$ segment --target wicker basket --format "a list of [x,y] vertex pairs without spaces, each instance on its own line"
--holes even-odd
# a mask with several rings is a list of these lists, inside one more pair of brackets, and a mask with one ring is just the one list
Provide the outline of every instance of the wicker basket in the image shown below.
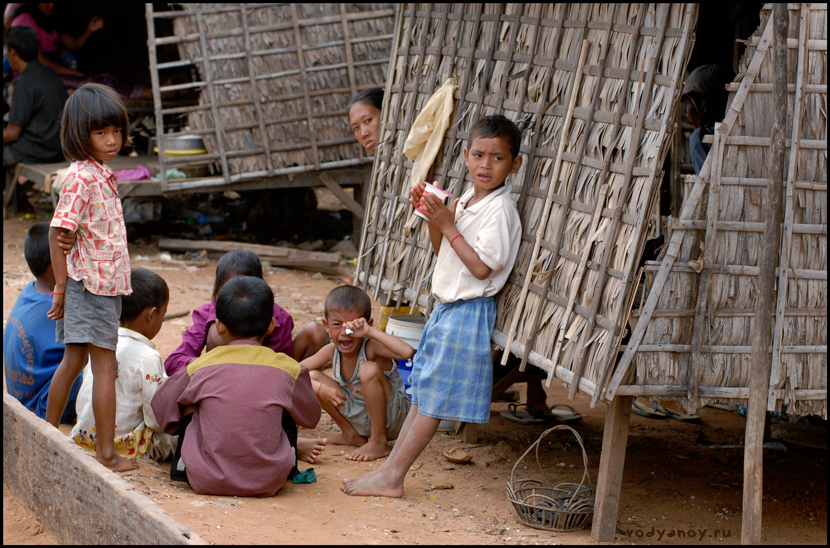
[[[559,425],[546,430],[525,452],[514,465],[507,491],[508,498],[516,510],[522,523],[540,529],[563,532],[580,530],[586,523],[593,513],[594,503],[594,492],[590,484],[587,456],[582,439],[574,429],[565,425]],[[582,450],[584,466],[584,472],[580,483],[562,483],[552,486],[548,477],[539,460],[539,448],[544,437],[554,430],[570,430],[576,438]],[[513,480],[517,465],[536,447],[536,462],[546,481],[535,479]]]

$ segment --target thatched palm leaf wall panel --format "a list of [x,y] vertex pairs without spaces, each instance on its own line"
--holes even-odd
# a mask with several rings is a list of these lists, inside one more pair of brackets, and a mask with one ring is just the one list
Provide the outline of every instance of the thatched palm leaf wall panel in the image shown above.
[[[689,411],[707,403],[746,399],[750,367],[750,342],[756,298],[755,283],[759,273],[759,244],[767,211],[764,199],[768,176],[768,161],[774,77],[772,55],[763,40],[772,8],[764,8],[759,32],[751,39],[736,82],[732,86],[733,120],[724,123],[728,131],[721,153],[709,157],[701,175],[717,188],[716,194],[704,192],[694,213],[680,219],[683,244],[634,356],[635,374],[626,393],[648,393],[676,397]],[[826,4],[792,4],[789,11],[787,157],[785,169],[784,227],[778,273],[778,290],[773,337],[769,409],[781,410],[785,404],[790,414],[826,414],[827,360],[827,233]],[[741,85],[751,79],[751,87],[739,106],[735,106]],[[653,265],[645,276],[650,286],[659,267]],[[701,322],[694,321],[696,304],[702,303]],[[708,291],[700,292],[707,275]],[[703,229],[713,217],[717,223]],[[696,354],[695,339],[702,341]]]
[[203,79],[207,79],[200,35],[201,28],[213,78],[201,90],[200,104],[206,108],[189,114],[189,124],[195,133],[202,133],[208,152],[225,156],[229,172],[224,177],[249,174],[274,175],[295,168],[324,169],[327,165],[357,163],[364,152],[354,139],[346,118],[348,102],[355,93],[369,87],[385,85],[394,23],[393,4],[349,4],[299,3],[295,4],[181,4],[185,8],[173,18],[176,36],[193,38],[179,42],[180,57],[193,61]]
[[511,181],[523,223],[522,241],[513,274],[498,300],[500,313],[493,340],[514,352],[569,382],[581,376],[583,389],[594,393],[616,348],[633,286],[633,276],[643,245],[683,72],[691,46],[690,36],[696,20],[696,6],[684,4],[404,4],[385,99],[383,124],[368,204],[359,277],[371,290],[386,292],[390,301],[416,300],[427,313],[431,309],[430,281],[434,258],[430,251],[425,223],[414,217],[407,201],[412,163],[400,153],[413,119],[432,93],[450,76],[458,82],[452,123],[429,177],[457,197],[471,184],[462,159],[470,125],[483,115],[499,113],[526,125],[522,147],[525,163]]

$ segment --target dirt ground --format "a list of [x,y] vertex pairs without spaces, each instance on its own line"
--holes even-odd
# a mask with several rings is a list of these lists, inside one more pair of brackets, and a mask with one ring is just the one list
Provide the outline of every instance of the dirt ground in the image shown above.
[[[301,471],[313,466],[318,482],[299,485],[288,483],[274,498],[247,498],[205,496],[194,493],[187,485],[169,480],[169,463],[141,459],[139,469],[124,475],[128,481],[205,540],[217,544],[594,544],[588,526],[578,532],[558,533],[523,526],[505,493],[515,462],[547,427],[518,425],[499,416],[509,403],[501,401],[492,403],[490,423],[480,427],[478,444],[464,444],[456,436],[438,432],[406,478],[404,498],[349,497],[340,491],[341,481],[376,469],[384,460],[366,463],[345,460],[349,447],[329,445],[315,464],[300,463]],[[744,418],[735,412],[707,407],[700,410],[702,425],[632,416],[615,543],[704,544],[736,544],[740,543]],[[763,540],[764,544],[825,544],[827,537],[827,451],[787,444],[786,450],[765,450]],[[265,276],[280,303],[293,317],[298,328],[322,314],[324,297],[336,285],[351,281],[353,267],[344,262],[340,275],[315,276],[313,272],[268,267]],[[201,268],[160,261],[158,249],[148,245],[131,245],[132,265],[152,268],[165,278],[172,292],[168,311],[193,310],[210,298],[216,260]],[[49,213],[38,210],[36,219],[24,219],[22,215],[3,221],[3,292],[4,323],[20,291],[31,278],[22,255],[25,232],[36,220],[48,220]],[[587,395],[568,402],[567,391],[556,378],[547,389],[547,404],[571,403],[584,417],[575,427],[585,441],[591,483],[595,487],[606,405],[590,408]],[[553,432],[541,450],[543,465],[552,483],[579,481],[583,471],[581,449],[570,433]],[[4,486],[3,519],[3,544],[54,544],[53,538]],[[169,320],[154,341],[164,358],[174,349],[191,320],[189,315]],[[338,430],[326,413],[314,430],[300,430],[300,436],[323,437]],[[444,450],[461,447],[474,457],[469,464],[452,464],[441,455]],[[532,454],[515,468],[514,479],[539,476]],[[513,386],[519,400],[524,401],[525,384]],[[376,317],[380,312],[380,302],[373,303]]]

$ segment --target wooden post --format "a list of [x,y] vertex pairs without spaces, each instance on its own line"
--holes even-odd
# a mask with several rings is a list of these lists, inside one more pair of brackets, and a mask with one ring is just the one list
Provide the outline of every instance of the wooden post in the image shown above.
[[769,160],[769,179],[765,201],[766,205],[765,230],[760,244],[758,289],[753,323],[751,365],[747,418],[745,437],[743,508],[741,544],[760,544],[762,523],[763,467],[763,451],[764,431],[771,367],[771,319],[776,301],[775,292],[775,269],[779,262],[779,254],[783,216],[783,184],[787,112],[787,65],[788,5],[783,3],[775,3],[773,10],[774,29],[773,46],[774,59],[773,112]]
[[622,478],[633,397],[619,395],[609,403],[605,419],[601,457],[597,480],[597,487],[591,537],[598,542],[610,542],[614,540],[620,497]]

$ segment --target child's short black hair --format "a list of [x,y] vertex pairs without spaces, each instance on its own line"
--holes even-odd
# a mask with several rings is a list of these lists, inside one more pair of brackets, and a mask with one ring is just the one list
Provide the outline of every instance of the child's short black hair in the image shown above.
[[501,115],[492,115],[480,119],[469,129],[469,141],[468,148],[476,138],[483,138],[506,137],[508,141],[512,158],[519,157],[522,136],[522,132],[516,124],[511,120]]
[[237,249],[228,253],[221,257],[217,264],[214,287],[211,300],[216,302],[220,290],[229,279],[236,276],[250,276],[263,278],[263,273],[261,261],[257,254],[247,249]]
[[216,309],[217,319],[225,325],[234,338],[241,338],[260,337],[266,334],[273,317],[274,297],[273,292],[263,279],[250,276],[237,276],[228,281],[221,289],[216,300]]
[[135,320],[146,308],[155,307],[161,309],[169,300],[169,291],[166,281],[158,274],[147,268],[133,268],[131,272],[131,279],[132,293],[121,297],[122,307],[120,317],[121,323]]
[[355,103],[362,102],[373,106],[379,110],[382,110],[382,105],[384,94],[384,90],[377,87],[373,87],[363,91],[354,96],[349,103],[347,109],[348,111]]
[[324,307],[324,314],[327,319],[330,311],[353,311],[359,313],[364,319],[369,320],[371,317],[371,301],[368,295],[361,289],[355,286],[345,285],[336,288],[329,293],[326,299]]
[[76,90],[68,99],[63,110],[60,132],[61,144],[64,155],[69,161],[81,161],[91,158],[94,150],[91,141],[91,133],[111,125],[122,130],[122,149],[130,145],[129,127],[130,128],[128,111],[120,97],[111,87],[96,83],[87,83]]
[[14,49],[21,60],[27,63],[31,62],[38,58],[38,51],[39,43],[36,32],[30,26],[16,26],[6,30],[5,40],[6,44],[9,49]]
[[31,272],[37,278],[41,277],[51,264],[51,260],[49,242],[49,232],[50,226],[48,222],[43,221],[37,223],[30,228],[26,235],[24,243],[24,256]]

